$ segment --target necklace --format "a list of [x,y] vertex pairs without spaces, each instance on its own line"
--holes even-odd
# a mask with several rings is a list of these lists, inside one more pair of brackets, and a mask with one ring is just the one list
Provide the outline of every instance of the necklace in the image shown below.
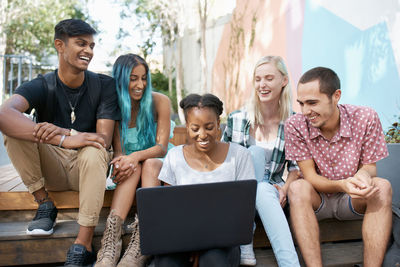
[[66,92],[67,90],[66,86],[60,79],[60,82],[63,88],[63,91],[68,103],[71,110],[70,116],[71,122],[72,125],[74,123],[76,119],[75,108],[76,108],[78,103],[79,103],[80,98],[83,93],[85,85],[86,80],[85,79],[83,83],[80,87],[79,86],[77,90],[79,90],[78,97],[77,95],[75,103],[73,106]]

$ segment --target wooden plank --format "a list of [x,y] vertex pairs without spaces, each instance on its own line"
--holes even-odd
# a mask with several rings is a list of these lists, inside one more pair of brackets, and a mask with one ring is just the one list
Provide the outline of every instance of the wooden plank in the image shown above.
[[[0,192],[0,210],[37,210],[37,204],[34,200],[33,196],[28,192]],[[64,209],[79,208],[79,192],[73,191],[65,191],[61,192],[49,192],[50,197],[52,198],[55,204],[58,209]],[[107,190],[105,194],[103,207],[110,207],[112,201],[113,191]]]
[[[79,226],[75,221],[63,221],[58,223],[52,236],[48,237],[30,237],[25,234],[27,222],[0,224],[1,233],[0,240],[0,262],[4,265],[35,264],[57,262],[63,262],[65,259],[66,252],[75,239]],[[355,242],[331,243],[322,244],[321,247],[324,266],[331,267],[336,267],[351,266],[362,262],[362,241]],[[257,266],[277,266],[275,258],[272,249],[266,249],[256,248],[255,251],[257,259]],[[103,217],[95,230],[93,245],[96,251],[100,248],[100,243],[105,225],[105,218]],[[130,239],[131,231],[127,226],[132,220],[132,218],[125,223],[123,239],[123,248],[127,247]],[[301,254],[297,247],[297,251],[301,261]],[[48,255],[51,250],[51,256]]]
[[[326,243],[321,246],[321,250],[323,261],[323,267],[352,267],[356,264],[361,264],[363,259],[362,254],[363,247],[361,240],[356,242],[334,243]],[[272,249],[268,249],[257,248],[255,251],[257,262],[257,267],[265,266],[274,267],[278,266]],[[305,266],[304,262],[303,262],[299,248],[297,247],[296,249],[300,259],[301,266]]]
[[21,184],[22,182],[19,176],[13,176],[15,177],[10,177],[8,180],[3,182],[0,186],[0,192],[8,192],[13,190],[13,188],[14,188]]
[[[358,240],[362,240],[362,231],[361,233],[362,220],[341,221],[334,219],[328,219],[319,222],[320,232],[320,242],[323,243],[335,241]],[[260,220],[256,220],[257,225],[254,236],[253,244],[255,248],[267,247],[271,246],[266,235],[262,224]],[[293,238],[295,239],[294,233],[292,229]]]
[[[80,226],[74,221],[62,221],[57,223],[54,234],[46,237],[35,237],[27,236],[25,232],[27,224],[27,222],[7,223],[0,223],[0,262],[2,266],[7,266],[27,264],[39,264],[64,262],[68,248],[74,242]],[[95,229],[93,244],[95,251],[100,250],[101,239],[104,232],[106,218],[104,216]],[[130,239],[132,230],[126,227],[131,223],[133,218],[127,220],[124,226],[123,245],[123,249],[128,246]]]
[[174,130],[174,134],[173,138],[170,139],[170,142],[176,146],[179,145],[188,143],[187,142],[187,134],[186,127],[182,126],[176,126]]

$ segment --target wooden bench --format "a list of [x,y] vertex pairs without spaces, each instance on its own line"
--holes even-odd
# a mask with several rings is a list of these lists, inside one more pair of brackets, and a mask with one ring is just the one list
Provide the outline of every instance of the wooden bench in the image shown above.
[[[78,192],[69,191],[65,192],[49,192],[59,210],[55,232],[51,237],[30,237],[25,234],[27,224],[33,218],[37,205],[30,194],[26,192],[0,192],[0,264],[6,266],[28,264],[60,263],[64,261],[67,249],[75,239],[79,227],[75,220],[77,216],[77,210],[79,206],[79,197]],[[362,261],[361,221],[348,221],[326,220],[320,222],[322,249],[324,260],[324,266],[351,266]],[[277,266],[269,243],[261,223],[257,219],[257,227],[254,238],[254,245],[258,262],[257,266]],[[103,208],[99,225],[95,228],[94,245],[95,249],[99,249],[101,237],[104,230],[105,222],[111,203],[113,191],[106,191]],[[171,142],[176,145],[187,143],[186,128],[181,126],[175,128]],[[126,228],[123,237],[124,248],[130,240],[130,230]],[[126,224],[133,218],[131,215]]]

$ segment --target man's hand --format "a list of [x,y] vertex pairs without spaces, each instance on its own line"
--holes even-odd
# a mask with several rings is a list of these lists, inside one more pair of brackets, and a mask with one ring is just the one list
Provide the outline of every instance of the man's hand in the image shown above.
[[66,137],[62,145],[62,147],[70,149],[77,148],[79,148],[87,146],[92,146],[101,149],[102,147],[105,148],[106,144],[104,138],[103,138],[99,135],[95,133],[89,133],[83,132],[81,133],[76,134],[78,135],[68,136]]
[[273,184],[274,187],[278,190],[279,194],[279,201],[282,208],[285,207],[285,206],[287,202],[287,193],[285,189],[276,184]]
[[376,193],[379,189],[375,187],[372,181],[372,179],[368,179],[371,181],[366,180],[357,175],[353,176],[355,177],[350,177],[346,179],[343,180],[343,190],[353,198],[356,199],[367,199]]
[[43,123],[37,123],[35,127],[34,126],[33,136],[35,137],[37,142],[45,143],[47,140],[51,140],[54,136],[59,135],[68,135],[68,130],[59,127],[53,124],[45,122],[41,122]]

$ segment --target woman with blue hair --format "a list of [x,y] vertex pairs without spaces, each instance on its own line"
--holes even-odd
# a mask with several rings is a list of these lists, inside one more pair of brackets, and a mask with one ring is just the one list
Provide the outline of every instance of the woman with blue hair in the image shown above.
[[[98,253],[96,266],[116,266],[120,256],[122,244],[121,235],[123,223],[132,205],[137,187],[140,181],[142,187],[158,186],[159,182],[157,178],[162,165],[161,158],[167,154],[171,129],[170,113],[171,109],[169,98],[162,94],[152,91],[150,72],[147,64],[143,58],[134,54],[127,54],[118,57],[113,67],[113,76],[115,80],[122,120],[115,125],[113,141],[114,157],[111,162],[113,182],[117,185],[113,197],[112,203],[105,230],[101,243],[101,248]],[[140,252],[137,216],[132,226],[133,230],[131,241],[118,266],[143,266],[146,259]]]

